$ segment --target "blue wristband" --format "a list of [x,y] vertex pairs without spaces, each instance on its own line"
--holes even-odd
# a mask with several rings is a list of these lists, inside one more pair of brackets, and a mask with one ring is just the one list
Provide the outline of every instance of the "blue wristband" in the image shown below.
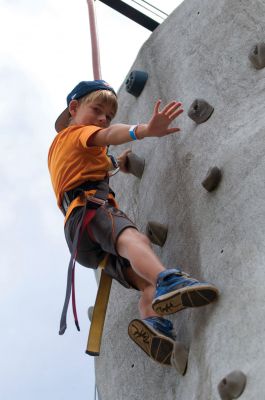
[[133,140],[137,140],[137,138],[135,134],[135,131],[138,125],[133,125],[129,128],[129,132],[130,136]]

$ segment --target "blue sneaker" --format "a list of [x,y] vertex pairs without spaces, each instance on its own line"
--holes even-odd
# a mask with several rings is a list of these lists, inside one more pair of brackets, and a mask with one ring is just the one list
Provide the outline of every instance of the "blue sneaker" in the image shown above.
[[174,348],[175,342],[175,333],[171,321],[165,319],[161,317],[149,317],[143,320],[135,319],[131,321],[128,327],[128,333],[130,338],[150,357],[155,361],[161,364],[171,366],[171,359]]
[[217,288],[213,285],[205,282],[200,282],[184,272],[182,272],[178,269],[171,269],[164,271],[158,275],[156,291],[154,299],[151,306],[158,315],[167,315],[175,313],[187,307],[197,307],[206,305],[214,301],[217,297],[219,293]]

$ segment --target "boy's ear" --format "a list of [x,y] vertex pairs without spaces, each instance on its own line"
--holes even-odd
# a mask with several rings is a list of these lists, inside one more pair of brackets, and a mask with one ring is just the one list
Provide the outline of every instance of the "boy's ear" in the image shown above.
[[68,107],[69,111],[69,112],[73,118],[75,116],[77,111],[78,105],[78,101],[76,100],[71,100]]

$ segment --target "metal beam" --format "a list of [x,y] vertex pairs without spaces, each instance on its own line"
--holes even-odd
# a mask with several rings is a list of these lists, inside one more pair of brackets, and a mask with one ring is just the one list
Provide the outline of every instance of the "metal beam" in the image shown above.
[[100,0],[101,2],[105,4],[124,15],[130,19],[151,31],[154,31],[160,24],[156,21],[137,10],[124,2],[120,0]]

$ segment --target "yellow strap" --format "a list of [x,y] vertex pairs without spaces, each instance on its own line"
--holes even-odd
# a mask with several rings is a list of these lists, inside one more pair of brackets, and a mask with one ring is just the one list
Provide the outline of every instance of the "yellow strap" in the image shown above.
[[107,255],[100,264],[99,267],[102,268],[98,290],[94,307],[90,329],[88,339],[86,353],[93,356],[98,356],[100,353],[100,347],[104,324],[107,308],[110,291],[112,282],[112,278],[104,272],[104,267],[106,266],[108,259]]
[[98,267],[102,269],[104,269],[106,266],[109,258],[109,254],[107,254],[101,262],[100,262]]

